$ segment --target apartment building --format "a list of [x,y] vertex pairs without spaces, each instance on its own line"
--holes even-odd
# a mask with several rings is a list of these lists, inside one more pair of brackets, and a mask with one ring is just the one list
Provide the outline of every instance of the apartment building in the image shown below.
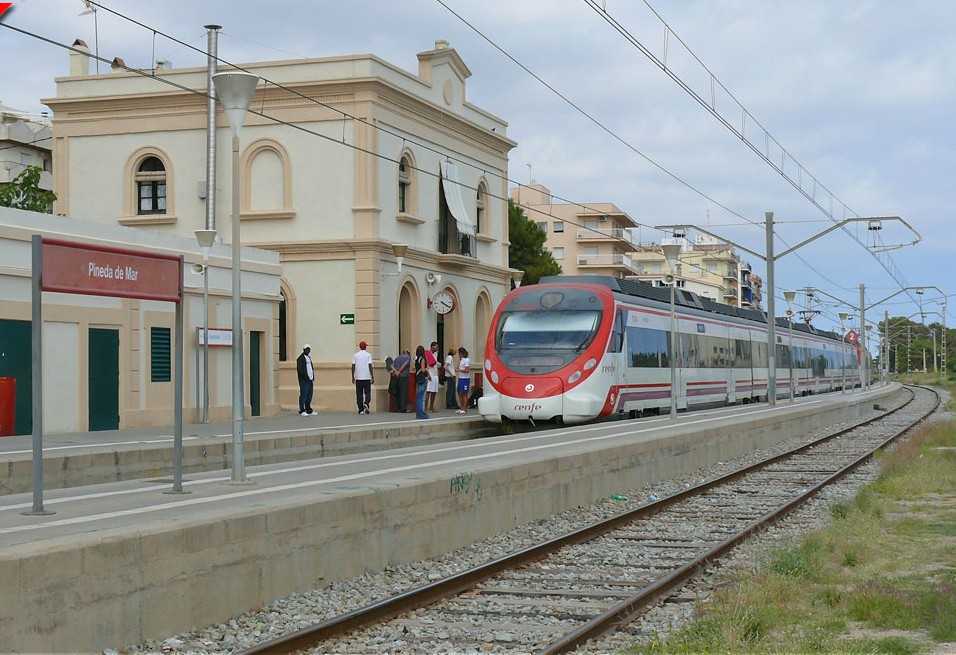
[[621,278],[637,274],[639,270],[633,256],[639,249],[639,244],[632,230],[640,225],[626,213],[610,203],[590,203],[584,204],[554,203],[550,190],[541,184],[533,184],[510,189],[511,199],[524,210],[525,215],[547,234],[546,246],[566,275],[604,275]]
[[52,167],[52,132],[49,120],[42,117],[32,116],[0,103],[0,186],[7,185],[19,176],[26,167],[39,166],[42,170],[40,178],[40,189],[53,190]]
[[733,246],[707,235],[697,235],[693,242],[680,233],[675,236],[661,239],[661,244],[643,244],[633,256],[640,269],[640,273],[631,277],[655,285],[664,285],[664,277],[669,271],[661,248],[663,244],[678,243],[681,248],[674,273],[677,286],[709,299],[736,307],[752,307],[760,310],[760,291],[761,279],[752,273],[750,264],[742,261]]

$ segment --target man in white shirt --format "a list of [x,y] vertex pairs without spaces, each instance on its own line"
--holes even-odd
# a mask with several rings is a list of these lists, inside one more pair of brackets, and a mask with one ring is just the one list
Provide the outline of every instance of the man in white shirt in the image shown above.
[[359,414],[370,414],[371,388],[374,383],[374,374],[371,354],[367,352],[367,344],[364,340],[359,345],[359,349],[353,356],[351,369],[352,375],[352,381],[356,388],[356,400]]

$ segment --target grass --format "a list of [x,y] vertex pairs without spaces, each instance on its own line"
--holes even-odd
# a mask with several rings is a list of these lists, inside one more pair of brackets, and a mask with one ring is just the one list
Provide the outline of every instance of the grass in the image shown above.
[[830,523],[792,546],[767,553],[756,572],[729,574],[707,603],[699,606],[697,618],[684,628],[628,649],[627,653],[685,654],[690,653],[869,653],[906,654],[931,653],[936,644],[956,641],[956,421],[940,421],[925,427],[891,452],[880,457],[881,472],[877,480],[863,488],[853,500],[832,506]]

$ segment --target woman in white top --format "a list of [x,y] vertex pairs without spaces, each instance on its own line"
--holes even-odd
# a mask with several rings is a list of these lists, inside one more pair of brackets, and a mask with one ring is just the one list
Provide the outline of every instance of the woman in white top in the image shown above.
[[434,406],[438,388],[438,367],[439,363],[437,358],[438,348],[437,342],[432,342],[429,349],[425,354],[429,375],[426,391],[426,412],[435,412]]
[[458,349],[459,358],[458,371],[457,390],[459,406],[458,414],[466,414],[468,405],[468,397],[470,389],[470,360],[468,356],[468,352],[463,346]]
[[445,387],[446,391],[445,395],[446,409],[459,409],[456,399],[456,374],[454,358],[455,350],[453,347],[449,349],[444,361],[445,383]]

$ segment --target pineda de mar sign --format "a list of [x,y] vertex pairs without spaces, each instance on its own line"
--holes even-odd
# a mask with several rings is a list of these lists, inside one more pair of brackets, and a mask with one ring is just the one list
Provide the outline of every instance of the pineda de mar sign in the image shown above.
[[182,456],[183,322],[182,291],[183,255],[169,255],[66,241],[33,235],[32,243],[32,317],[33,470],[32,474],[33,500],[32,510],[23,514],[50,514],[43,507],[42,412],[42,293],[53,292],[175,302],[175,324],[173,392],[174,426],[174,480],[172,493],[182,493]]
[[42,239],[42,287],[45,291],[179,302],[182,257],[138,252],[133,250],[74,243],[52,239]]

